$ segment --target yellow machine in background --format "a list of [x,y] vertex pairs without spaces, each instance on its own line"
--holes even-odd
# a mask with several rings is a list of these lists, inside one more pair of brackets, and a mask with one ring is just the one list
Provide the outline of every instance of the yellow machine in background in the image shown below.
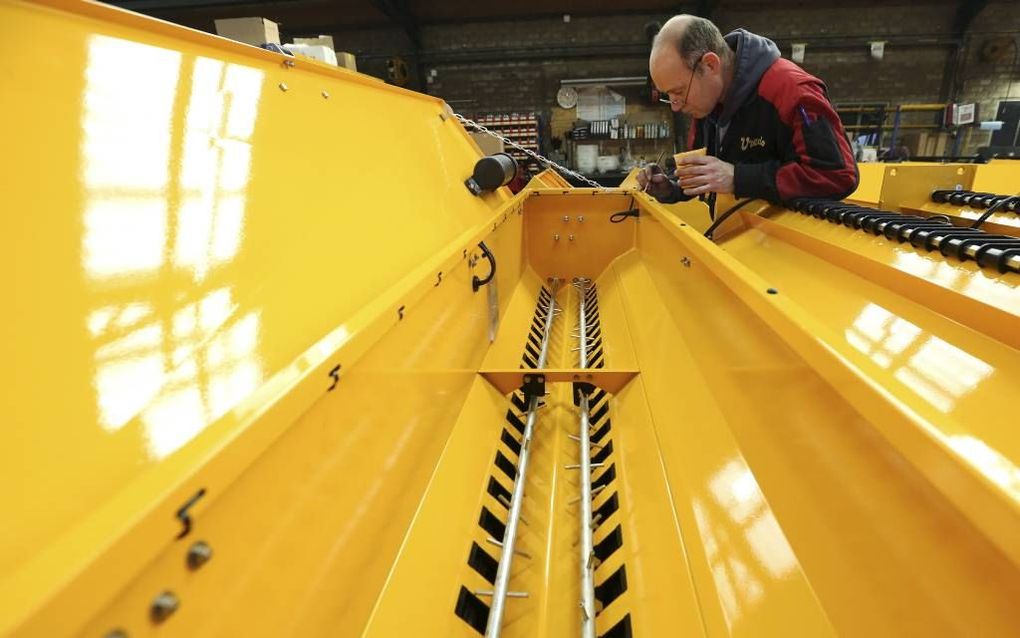
[[982,219],[984,199],[932,202],[934,191],[1010,193],[1018,173],[1012,164],[862,167],[862,186],[849,202],[747,203],[717,224],[701,201],[665,206],[635,189],[575,189],[549,170],[514,197],[505,188],[476,197],[465,187],[480,152],[443,102],[351,72],[260,50],[98,4],[2,0],[2,58],[4,236],[13,252],[13,310],[5,313],[4,403],[12,414],[0,451],[8,498],[0,546],[0,634],[23,636],[565,636],[1016,635],[1020,627],[1020,439],[1012,417],[1020,375],[1020,231],[1008,201]]

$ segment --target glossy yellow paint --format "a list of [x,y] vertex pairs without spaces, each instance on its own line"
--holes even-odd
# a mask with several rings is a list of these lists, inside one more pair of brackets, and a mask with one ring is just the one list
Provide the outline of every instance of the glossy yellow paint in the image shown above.
[[[18,25],[0,44],[6,66],[4,191],[11,209],[4,235],[13,246],[13,312],[4,316],[4,402],[15,416],[0,452],[5,482],[15,488],[0,546],[0,635],[177,635],[478,636],[455,612],[462,592],[492,587],[467,561],[474,545],[499,558],[479,520],[483,507],[505,523],[506,508],[489,489],[514,485],[497,458],[515,460],[512,398],[541,288],[552,289],[562,310],[550,335],[547,406],[539,411],[519,545],[532,558],[515,560],[510,585],[530,598],[509,600],[504,635],[557,637],[578,634],[577,495],[577,415],[570,393],[576,371],[574,276],[596,281],[604,368],[589,373],[610,391],[592,407],[608,424],[602,461],[616,474],[593,504],[609,513],[595,529],[596,544],[619,530],[623,542],[596,567],[597,585],[624,569],[628,587],[597,616],[598,633],[628,621],[635,635],[1013,635],[1020,627],[1020,439],[1008,418],[1020,379],[1020,280],[764,204],[746,208],[708,241],[706,207],[695,201],[665,207],[633,189],[572,189],[555,173],[543,172],[521,193],[471,197],[462,185],[479,152],[442,103],[350,72],[269,53],[94,3],[3,1],[0,23]],[[854,195],[904,209],[920,207],[934,183],[979,178],[981,168],[888,166]],[[477,245],[483,239],[495,254],[498,328],[490,343],[488,289],[474,293],[470,280],[490,270]],[[150,603],[163,590],[177,595],[181,608],[162,623],[150,618]],[[210,563],[189,571],[184,556],[198,539],[214,548]],[[396,148],[414,169],[384,170]],[[642,215],[612,225],[608,215],[634,206]],[[196,495],[186,536],[178,510]]]

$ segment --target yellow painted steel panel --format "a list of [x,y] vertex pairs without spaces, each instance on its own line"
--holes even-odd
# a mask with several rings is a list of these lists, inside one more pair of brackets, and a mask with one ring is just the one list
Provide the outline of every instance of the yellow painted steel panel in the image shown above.
[[887,165],[882,163],[869,162],[867,163],[858,163],[859,181],[857,189],[845,199],[867,205],[877,206],[879,202]]
[[[708,208],[699,200],[665,206],[631,189],[574,189],[556,172],[543,171],[516,197],[504,189],[477,199],[463,185],[480,151],[440,100],[391,87],[353,72],[259,50],[91,2],[2,0],[0,23],[18,25],[0,41],[4,61],[3,176],[14,310],[4,318],[3,402],[15,416],[0,447],[1,478],[15,490],[0,537],[0,635],[366,635],[474,636],[501,549],[489,540],[508,519],[503,496],[513,490],[525,401],[513,390],[534,363],[543,288],[558,300],[544,370],[548,380],[532,443],[518,550],[510,586],[504,636],[576,636],[580,627],[577,411],[571,395],[578,365],[576,276],[595,281],[591,330],[606,390],[593,399],[597,492],[594,540],[607,548],[594,565],[600,635],[624,622],[635,635],[1014,635],[1020,628],[1020,441],[1009,418],[1020,377],[1020,279],[764,203],[750,204],[707,240]],[[948,215],[960,226],[981,213],[930,203],[931,189],[1015,183],[1013,164],[864,166],[855,201],[896,210]],[[494,283],[475,292],[470,282],[491,272],[480,241],[496,255]],[[163,619],[151,607],[161,591],[176,597],[180,607]],[[186,562],[199,540],[213,551],[207,565]],[[999,214],[987,230],[1013,234],[1014,216]],[[633,207],[642,215],[610,224],[609,214]],[[717,213],[735,203],[720,196]]]

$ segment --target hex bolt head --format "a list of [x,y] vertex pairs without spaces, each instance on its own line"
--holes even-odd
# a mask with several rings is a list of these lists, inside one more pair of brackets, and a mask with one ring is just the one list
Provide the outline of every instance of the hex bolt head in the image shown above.
[[278,84],[280,90],[284,92],[288,91],[289,88],[286,83],[280,83]]
[[691,261],[687,256],[683,256],[681,260],[682,265],[689,268],[691,265]]
[[570,241],[574,241],[575,240],[575,236],[573,234],[571,234],[567,236]]
[[579,223],[583,223],[584,221],[584,216],[582,215],[578,215],[577,220]]
[[322,97],[325,99],[329,99],[330,95],[326,90],[322,90],[321,93]]
[[557,232],[556,234],[553,234],[553,237],[554,241],[558,241],[560,240],[560,236]]
[[196,570],[210,560],[213,554],[211,547],[204,541],[197,541],[188,548],[186,558],[187,566],[192,570]]
[[164,591],[155,597],[150,608],[150,618],[155,623],[161,623],[171,616],[179,608],[180,602],[177,596],[172,591]]
[[569,222],[570,220],[570,219],[569,215],[564,215],[563,217],[563,221],[565,222]]

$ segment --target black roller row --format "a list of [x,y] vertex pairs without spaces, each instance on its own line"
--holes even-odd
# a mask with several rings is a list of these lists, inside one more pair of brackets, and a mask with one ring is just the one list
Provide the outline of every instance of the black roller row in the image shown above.
[[997,205],[1006,200],[1005,205],[1000,208],[1004,211],[1020,212],[1020,199],[1014,196],[962,190],[934,190],[931,195],[931,201],[938,203],[947,203],[959,206],[969,206],[980,209],[987,209]]
[[917,216],[858,206],[840,201],[801,199],[786,204],[791,208],[801,213],[878,235],[928,251],[938,250],[945,256],[952,256],[962,260],[973,260],[983,267],[996,269],[1000,272],[1020,272],[1020,238],[1005,235],[989,234],[980,229],[954,226],[943,218]]

